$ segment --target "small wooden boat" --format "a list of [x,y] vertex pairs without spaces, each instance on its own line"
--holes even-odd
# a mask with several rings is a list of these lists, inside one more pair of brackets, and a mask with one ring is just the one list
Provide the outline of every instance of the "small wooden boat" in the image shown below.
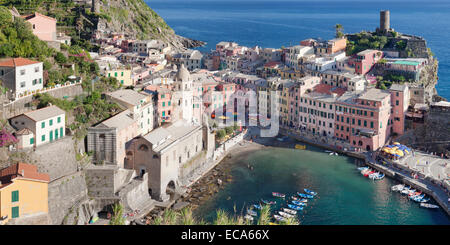
[[304,191],[308,194],[314,196],[316,196],[318,193],[311,190],[305,188]]
[[276,197],[285,198],[285,194],[280,193],[276,192],[272,192],[272,196]]
[[302,145],[296,144],[295,147],[295,149],[305,150],[306,149],[306,145]]
[[288,204],[288,207],[291,209],[299,211],[297,210],[303,210],[303,207],[301,206],[297,206],[292,204]]
[[357,170],[361,171],[366,170],[370,167],[365,166],[367,167],[358,167]]
[[292,198],[293,200],[305,203],[309,202],[308,201],[307,199],[294,196],[292,196]]
[[305,206],[308,204],[301,202],[297,201],[293,200],[295,201],[292,201],[292,203],[298,206]]
[[283,217],[279,215],[274,214],[273,217],[278,221],[285,221],[287,220]]
[[283,211],[290,214],[294,215],[298,213],[296,212],[298,211],[290,209],[286,208],[282,208]]
[[400,185],[395,185],[391,187],[391,190],[394,191],[399,191],[404,190],[402,189],[406,186],[402,184],[398,184]]
[[271,205],[273,205],[277,203],[274,201],[269,201],[262,199],[261,200],[264,204]]
[[291,218],[295,216],[293,215],[289,214],[282,211],[278,211],[279,215],[286,218]]
[[420,207],[432,209],[438,209],[439,207],[439,206],[431,204],[425,203],[420,203]]
[[375,173],[373,170],[369,170],[371,171],[368,171],[363,174],[365,178],[366,177],[367,177],[372,174]]
[[300,197],[305,198],[311,199],[314,197],[312,195],[300,193],[301,192],[297,192],[297,193]]

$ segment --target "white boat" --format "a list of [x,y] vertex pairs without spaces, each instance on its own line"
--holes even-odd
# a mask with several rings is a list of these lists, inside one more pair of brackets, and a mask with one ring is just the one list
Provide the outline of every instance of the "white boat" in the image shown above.
[[432,209],[438,209],[439,207],[439,206],[431,204],[425,203],[420,203],[420,207]]
[[253,216],[257,216],[257,212],[253,210],[247,210],[247,214]]
[[273,217],[278,221],[285,221],[286,219],[284,217],[274,214]]
[[287,218],[291,218],[295,216],[281,211],[278,211],[279,215],[284,217]]
[[391,187],[391,190],[394,191],[399,191],[404,190],[402,189],[406,186],[403,184],[398,184],[400,185],[395,185]]
[[402,194],[409,194],[409,192],[411,187],[404,187],[401,191]]
[[286,208],[282,208],[283,211],[290,214],[294,214],[293,215],[297,214],[297,211],[295,210],[290,209]]

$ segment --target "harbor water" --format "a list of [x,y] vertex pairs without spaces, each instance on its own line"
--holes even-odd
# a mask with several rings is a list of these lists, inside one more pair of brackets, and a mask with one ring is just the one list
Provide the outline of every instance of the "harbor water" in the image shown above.
[[[278,202],[272,206],[273,211],[287,206],[291,196],[305,188],[318,192],[318,196],[309,201],[304,210],[298,213],[299,220],[302,225],[421,225],[450,224],[450,218],[441,209],[435,210],[420,208],[418,203],[411,201],[404,195],[390,190],[391,186],[399,183],[387,178],[378,181],[374,181],[361,175],[356,168],[362,164],[359,160],[345,156],[332,156],[320,149],[308,145],[307,150],[300,150],[284,148],[268,148],[250,153],[237,159],[232,168],[233,180],[222,190],[194,211],[196,217],[211,222],[216,217],[216,210],[222,209],[231,214],[245,214],[245,210],[263,199]],[[278,192],[286,194],[286,199],[272,197],[271,192]],[[249,168],[249,163],[254,169]]]

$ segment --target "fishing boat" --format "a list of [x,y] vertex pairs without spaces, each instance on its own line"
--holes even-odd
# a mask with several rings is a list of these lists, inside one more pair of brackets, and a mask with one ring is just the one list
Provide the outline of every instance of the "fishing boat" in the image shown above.
[[311,199],[314,197],[311,195],[298,192],[297,193],[300,197],[305,198]]
[[273,217],[278,221],[284,221],[287,220],[283,217],[279,215],[274,214]]
[[290,214],[294,214],[293,215],[297,214],[297,211],[295,210],[290,209],[286,208],[282,208],[283,211]]
[[369,178],[375,180],[380,180],[384,178],[385,174],[383,173],[376,172],[378,173],[374,173],[370,175],[369,174]]
[[366,177],[370,177],[368,176],[372,174],[376,172],[372,170],[371,170],[369,171],[368,171],[363,174],[365,178]]
[[369,168],[361,170],[361,174],[364,175],[365,175],[370,172],[373,171]]
[[253,204],[253,206],[257,209],[262,209],[262,206],[259,204]]
[[298,206],[305,206],[308,204],[301,202],[297,201],[293,200],[295,201],[292,201],[292,203]]
[[292,204],[288,204],[288,206],[290,209],[297,210],[303,210],[303,207],[301,206],[297,206]]
[[411,197],[412,196],[413,197],[421,195],[423,193],[420,191],[416,192],[411,192],[407,195]]
[[257,212],[253,210],[247,210],[247,214],[253,216],[257,216]]
[[292,196],[292,198],[293,200],[305,203],[309,202],[308,201],[307,199],[294,196]]
[[414,201],[418,202],[424,198],[425,196],[425,194],[421,194],[423,195],[415,195],[409,196],[410,199]]
[[280,193],[276,192],[272,192],[272,196],[276,197],[285,198],[285,194]]
[[264,204],[271,205],[273,205],[277,203],[274,201],[269,201],[262,199],[261,200]]
[[244,216],[244,218],[248,220],[253,221],[253,217],[252,216],[247,214],[247,215]]
[[362,171],[362,170],[366,170],[370,167],[365,166],[367,167],[358,167],[357,170]]
[[391,190],[394,191],[399,191],[404,190],[402,189],[406,186],[403,184],[398,184],[400,185],[395,185],[391,187]]
[[299,149],[302,150],[306,149],[306,145],[302,145],[296,144],[295,147],[295,149]]
[[318,194],[318,193],[308,189],[304,189],[305,192],[310,195],[315,196]]
[[439,206],[431,204],[425,203],[420,203],[420,207],[432,209],[438,209],[439,207]]
[[428,197],[426,198],[424,197],[420,199],[414,199],[414,201],[421,203],[425,203],[429,201],[431,199]]
[[408,194],[410,189],[412,188],[410,186],[406,186],[408,187],[405,187],[399,191],[403,194]]
[[291,218],[295,216],[293,215],[289,214],[282,211],[278,211],[279,215],[286,218]]

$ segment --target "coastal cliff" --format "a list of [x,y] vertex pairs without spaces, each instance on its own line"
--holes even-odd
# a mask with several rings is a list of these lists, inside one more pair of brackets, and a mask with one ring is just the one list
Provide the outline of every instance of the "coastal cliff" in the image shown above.
[[205,43],[200,41],[194,40],[177,35],[172,28],[169,27],[165,21],[142,0],[119,0],[115,1],[109,0],[102,0],[100,1],[94,1],[96,5],[94,9],[99,15],[98,25],[97,26],[99,30],[104,30],[114,32],[119,32],[127,34],[130,37],[142,40],[147,39],[159,39],[166,42],[176,49],[189,48],[201,46]]

